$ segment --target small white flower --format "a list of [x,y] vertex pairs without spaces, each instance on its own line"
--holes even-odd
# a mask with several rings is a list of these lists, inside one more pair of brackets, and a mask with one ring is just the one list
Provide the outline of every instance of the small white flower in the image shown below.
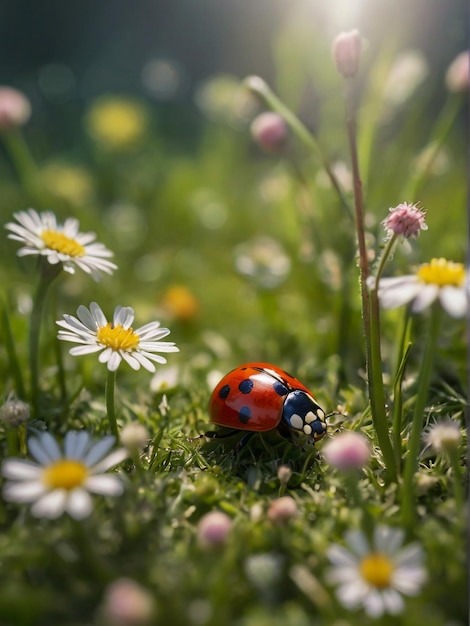
[[449,418],[449,419],[431,424],[423,433],[423,439],[427,447],[431,447],[436,453],[447,452],[458,449],[460,445],[462,437],[459,423],[455,420]]
[[52,265],[62,264],[64,270],[73,274],[76,267],[91,275],[95,280],[99,280],[101,271],[112,275],[113,270],[117,269],[117,265],[106,259],[113,256],[113,253],[100,243],[94,242],[96,237],[95,233],[79,233],[79,221],[74,218],[67,218],[63,225],[59,225],[54,214],[49,211],[39,213],[31,208],[26,211],[15,213],[14,216],[18,223],[9,222],[4,227],[12,233],[7,236],[26,245],[18,250],[18,256],[39,255],[47,258],[48,262]]
[[108,454],[115,441],[114,436],[106,436],[95,443],[87,431],[69,431],[65,436],[62,450],[53,436],[47,431],[29,439],[28,448],[36,462],[8,457],[2,464],[2,474],[8,480],[3,489],[3,497],[8,501],[24,503],[33,503],[31,511],[34,516],[54,519],[66,512],[75,519],[83,519],[92,513],[92,502],[89,492],[103,495],[120,496],[123,490],[122,482],[116,475],[103,473],[125,460],[128,454],[124,449],[118,449]]
[[89,309],[82,305],[76,310],[78,318],[65,314],[64,319],[56,322],[63,330],[58,331],[58,339],[77,343],[82,345],[72,348],[69,353],[74,356],[100,352],[99,362],[106,363],[109,371],[116,371],[123,359],[129,364],[132,369],[137,370],[142,366],[150,372],[155,372],[155,367],[152,361],[163,364],[167,362],[165,358],[153,353],[160,352],[168,353],[180,351],[174,343],[158,341],[170,333],[169,329],[160,327],[159,321],[151,322],[135,330],[131,326],[134,320],[134,310],[130,307],[116,306],[112,322],[108,322],[103,312],[97,303],[92,302]]
[[[468,303],[466,285],[466,275],[464,265],[460,263],[455,263],[442,258],[434,258],[428,263],[422,264],[418,269],[416,274],[389,278],[380,278],[378,286],[378,297],[383,307],[387,309],[395,308],[410,303],[412,313],[421,313],[438,298],[445,311],[452,317],[457,318],[463,317],[467,313]],[[375,288],[375,278],[370,277],[368,281],[369,288]]]
[[329,581],[337,586],[336,593],[341,604],[348,609],[363,607],[370,617],[380,617],[385,613],[398,614],[404,610],[404,601],[402,595],[417,595],[426,579],[426,573],[422,563],[422,550],[418,544],[411,544],[403,548],[404,532],[400,529],[394,529],[384,526],[378,526],[375,530],[371,546],[362,531],[352,531],[346,534],[346,539],[349,549],[338,545],[332,546],[328,552],[329,559],[333,566],[328,573]]

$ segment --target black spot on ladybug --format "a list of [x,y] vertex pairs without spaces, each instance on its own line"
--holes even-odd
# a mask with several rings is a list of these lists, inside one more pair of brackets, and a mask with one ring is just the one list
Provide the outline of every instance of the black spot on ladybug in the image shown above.
[[226,384],[219,390],[218,394],[219,398],[224,399],[226,399],[230,392],[230,386],[227,384]]
[[251,417],[251,409],[247,406],[243,406],[242,408],[241,406],[238,416],[239,420],[244,424],[248,422]]
[[289,391],[287,387],[282,383],[276,380],[273,384],[273,388],[276,393],[280,396],[282,396],[287,395]]
[[239,389],[241,393],[246,394],[250,393],[252,391],[254,384],[252,380],[250,379],[244,379],[239,383],[238,388]]

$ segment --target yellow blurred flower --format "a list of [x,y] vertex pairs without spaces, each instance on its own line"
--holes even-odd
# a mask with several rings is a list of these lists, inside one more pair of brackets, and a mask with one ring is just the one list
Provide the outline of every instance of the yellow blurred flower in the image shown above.
[[79,206],[87,204],[92,196],[94,191],[92,178],[89,172],[80,167],[61,163],[50,163],[43,168],[41,172],[42,180],[45,187],[52,195],[73,205]]
[[99,98],[93,103],[86,114],[85,125],[92,138],[111,149],[120,150],[133,146],[141,140],[147,131],[149,123],[149,115],[145,104],[134,99],[126,97],[107,95]]
[[173,285],[167,289],[163,295],[162,301],[162,305],[167,315],[168,315],[175,319],[182,321],[188,321],[196,317],[199,311],[199,302],[192,292],[185,285]]

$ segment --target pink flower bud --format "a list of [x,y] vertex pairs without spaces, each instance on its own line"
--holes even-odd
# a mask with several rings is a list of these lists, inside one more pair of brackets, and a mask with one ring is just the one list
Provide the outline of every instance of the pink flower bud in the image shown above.
[[107,587],[101,609],[101,613],[104,619],[105,623],[111,626],[138,626],[150,624],[153,616],[155,607],[153,598],[151,594],[132,579],[123,578],[115,581]]
[[296,501],[291,496],[284,496],[271,501],[269,506],[267,515],[270,520],[276,524],[284,524],[296,516],[298,511]]
[[351,31],[341,33],[334,39],[332,48],[333,56],[338,72],[345,78],[350,78],[356,75],[358,70],[361,53],[362,43],[360,35],[356,29]]
[[425,221],[425,212],[417,206],[404,202],[396,207],[389,209],[389,215],[382,223],[389,235],[401,235],[405,238],[417,237],[421,230],[427,230],[427,225]]
[[10,87],[0,87],[0,131],[9,130],[24,125],[30,117],[31,113],[31,106],[29,101],[22,93],[15,89]]
[[217,511],[212,511],[203,516],[198,523],[197,532],[199,544],[203,547],[210,548],[220,547],[224,545],[231,530],[233,523],[230,517],[224,513]]
[[253,138],[258,144],[261,147],[268,152],[273,153],[279,153],[285,148],[288,140],[289,133],[287,124],[282,116],[273,112],[264,112],[257,116],[251,124],[251,133]]
[[324,445],[322,452],[326,461],[341,471],[347,471],[361,469],[368,463],[371,453],[370,447],[365,437],[359,433],[349,431],[338,435]]
[[465,50],[458,55],[449,66],[445,77],[448,90],[452,92],[465,92],[468,90],[470,82],[469,71],[469,51]]

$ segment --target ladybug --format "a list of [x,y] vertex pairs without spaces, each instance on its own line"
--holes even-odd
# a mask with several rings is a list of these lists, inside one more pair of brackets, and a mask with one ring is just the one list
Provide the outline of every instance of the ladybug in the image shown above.
[[[266,432],[276,429],[286,438],[295,442],[312,444],[324,437],[327,429],[324,412],[307,388],[298,380],[277,366],[260,362],[254,362],[241,365],[224,376],[214,389],[210,401],[210,421],[214,424],[230,428],[231,432],[227,436],[231,435],[235,431],[248,431],[240,443],[240,448],[251,435],[257,432]],[[216,433],[211,435],[217,437]]]

